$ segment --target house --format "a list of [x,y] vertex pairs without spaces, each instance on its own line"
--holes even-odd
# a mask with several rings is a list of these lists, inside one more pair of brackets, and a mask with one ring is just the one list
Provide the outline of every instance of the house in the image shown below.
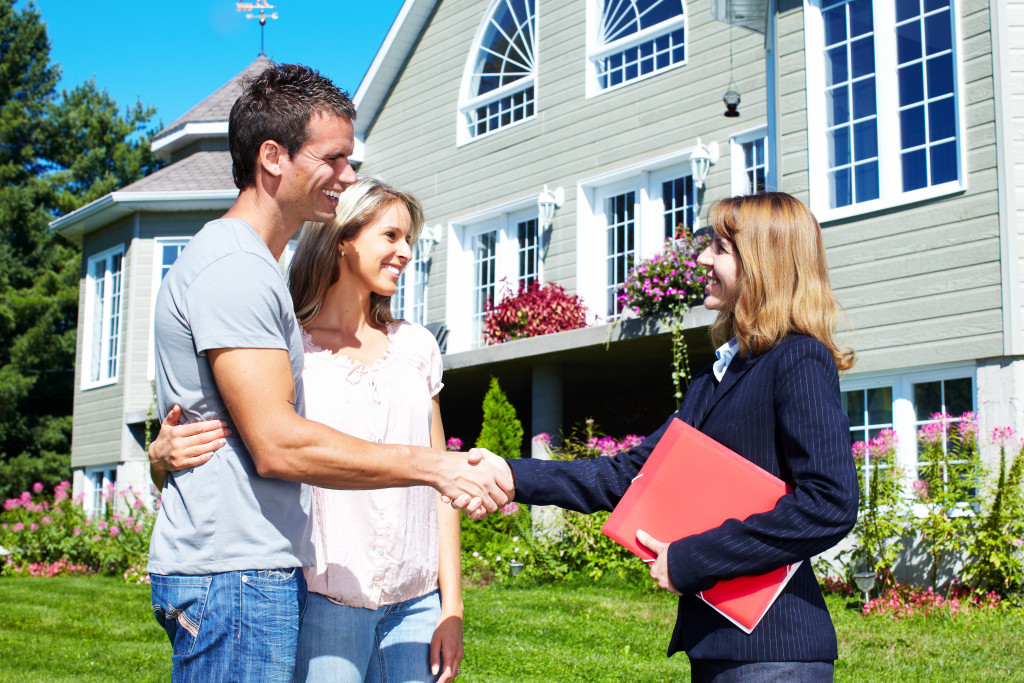
[[[394,302],[398,313],[417,322],[446,326],[444,413],[446,432],[472,442],[480,426],[480,404],[490,376],[498,376],[529,432],[556,434],[591,416],[608,434],[649,433],[673,410],[670,333],[664,322],[629,318],[612,297],[630,262],[655,254],[677,225],[698,229],[714,199],[767,188],[790,192],[810,205],[823,226],[833,284],[849,318],[841,338],[857,350],[860,362],[842,378],[843,404],[851,419],[851,440],[865,439],[888,427],[897,430],[901,466],[919,468],[914,433],[937,413],[979,412],[984,435],[996,424],[1024,430],[1024,347],[1020,219],[1024,148],[1013,146],[1024,108],[1012,85],[1021,76],[1021,47],[1010,44],[1024,22],[1021,1],[916,0],[894,3],[865,0],[489,0],[407,0],[355,96],[357,148],[365,172],[379,174],[422,200],[428,228]],[[82,298],[73,445],[76,491],[93,491],[116,473],[118,482],[145,480],[144,426],[152,404],[150,317],[160,270],[190,234],[229,205],[233,194],[224,138],[232,81],[153,140],[173,164],[54,223],[54,228],[83,244]],[[531,280],[556,282],[585,299],[595,326],[491,347],[481,345],[483,304]],[[685,319],[690,365],[697,370],[713,356],[706,330],[714,315],[696,306]],[[739,116],[726,116],[725,93],[740,94]]]
[[262,71],[271,62],[260,56],[237,76],[153,137],[152,148],[170,165],[53,222],[50,227],[82,246],[82,262],[72,439],[73,492],[84,494],[87,511],[99,510],[104,490],[130,488],[150,501],[149,464],[144,450],[148,426],[155,417],[153,326],[152,314],[159,282],[186,243],[204,223],[225,213],[239,193],[233,184],[227,135],[229,110],[241,91],[240,79],[250,73]]

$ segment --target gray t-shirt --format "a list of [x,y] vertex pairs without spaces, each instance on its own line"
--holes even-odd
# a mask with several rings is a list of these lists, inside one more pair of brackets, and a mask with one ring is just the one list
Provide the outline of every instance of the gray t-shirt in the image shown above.
[[182,406],[185,422],[222,418],[233,433],[208,463],[169,476],[162,492],[161,509],[151,538],[149,572],[159,574],[208,574],[228,571],[307,566],[313,563],[310,491],[305,484],[260,477],[216,386],[206,351],[221,348],[260,348],[287,349],[291,360],[298,414],[303,415],[301,374],[303,363],[303,346],[299,327],[281,270],[269,250],[250,225],[238,219],[218,219],[207,224],[186,247],[163,280],[157,297],[155,316],[157,407],[162,416],[176,403]]

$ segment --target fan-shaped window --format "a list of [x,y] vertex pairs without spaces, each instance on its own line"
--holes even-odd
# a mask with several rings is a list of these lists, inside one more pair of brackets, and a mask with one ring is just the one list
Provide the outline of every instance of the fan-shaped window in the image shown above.
[[685,63],[686,55],[686,33],[684,0],[593,0],[590,22],[589,58],[591,73],[588,94],[611,89]]
[[534,117],[535,108],[536,0],[495,0],[478,32],[463,79],[460,110],[461,121],[459,139],[464,142],[501,128]]

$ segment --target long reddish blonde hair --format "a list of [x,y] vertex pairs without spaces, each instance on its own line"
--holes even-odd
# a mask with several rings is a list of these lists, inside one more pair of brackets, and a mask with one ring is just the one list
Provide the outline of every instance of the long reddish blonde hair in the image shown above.
[[832,292],[820,225],[807,207],[793,196],[779,191],[724,199],[715,203],[709,213],[709,222],[716,235],[729,240],[734,246],[738,264],[738,292],[733,310],[720,312],[711,330],[713,342],[720,345],[735,335],[743,355],[765,353],[790,332],[813,336],[828,348],[838,369],[844,371],[852,367],[856,359],[853,351],[838,344],[834,338],[835,322],[841,309]]

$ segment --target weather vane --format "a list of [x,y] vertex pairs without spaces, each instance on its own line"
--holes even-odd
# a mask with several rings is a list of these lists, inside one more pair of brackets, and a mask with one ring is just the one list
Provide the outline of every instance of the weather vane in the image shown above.
[[[268,14],[265,10],[275,9],[275,5],[270,5],[267,0],[255,0],[255,2],[236,2],[236,10],[239,12],[248,12],[245,17],[248,19],[258,18],[261,29],[261,44],[260,55],[265,57],[264,44],[264,29],[267,19],[278,19],[278,12],[273,12]],[[258,14],[252,13],[258,9]]]

